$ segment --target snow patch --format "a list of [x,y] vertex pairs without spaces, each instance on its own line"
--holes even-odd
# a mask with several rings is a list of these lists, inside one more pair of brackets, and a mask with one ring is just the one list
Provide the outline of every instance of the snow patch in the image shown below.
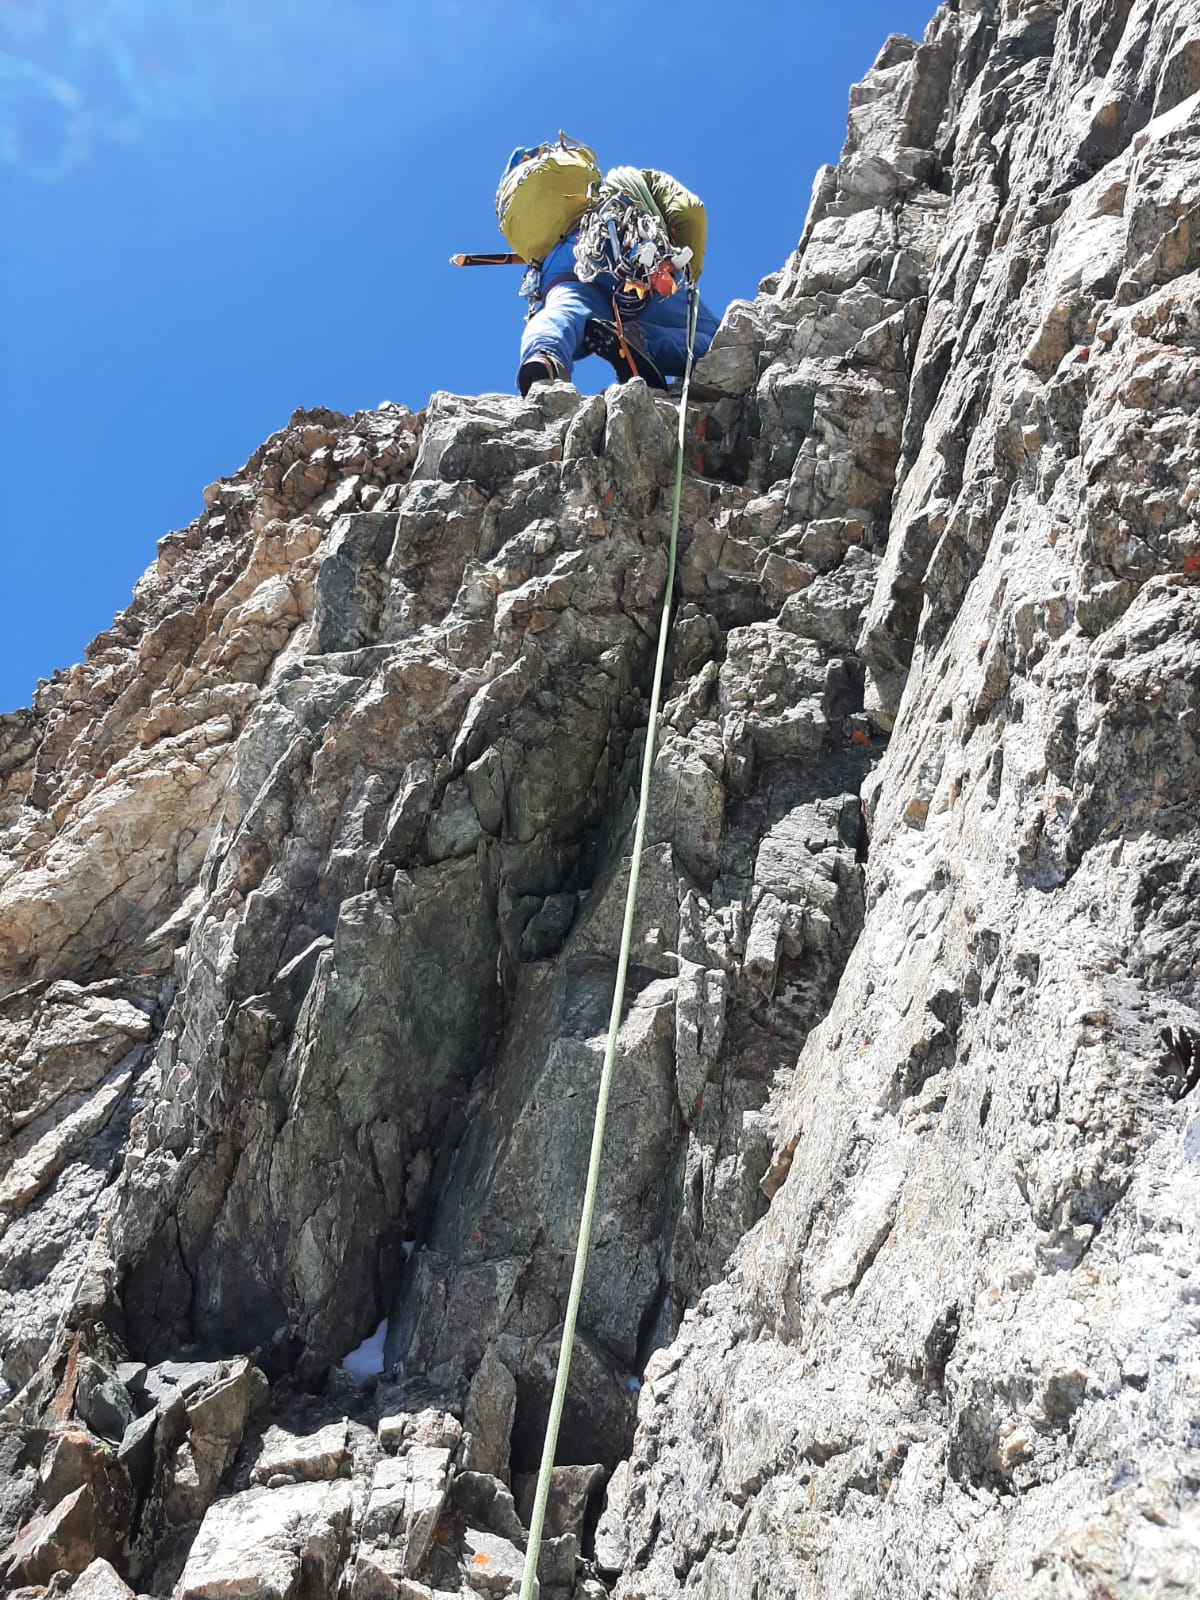
[[363,1382],[368,1378],[382,1373],[384,1368],[384,1351],[388,1322],[385,1318],[371,1335],[357,1348],[344,1357],[341,1364],[356,1381]]

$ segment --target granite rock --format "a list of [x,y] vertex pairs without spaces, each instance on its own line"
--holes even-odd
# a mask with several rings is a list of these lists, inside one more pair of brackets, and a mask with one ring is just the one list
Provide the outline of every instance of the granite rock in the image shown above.
[[[794,255],[728,314],[698,373],[687,429],[676,596],[599,1203],[560,1444],[555,1520],[540,1576],[553,1599],[693,1595],[1173,1597],[1196,1588],[1197,1171],[1200,415],[1200,7],[1195,0],[951,0],[917,42],[894,35],[852,97],[842,160],[820,172]],[[518,397],[434,395],[424,411],[299,412],[163,544],[126,613],[0,730],[0,1331],[7,1402],[0,1424],[6,1575],[37,1584],[103,1556],[142,1593],[400,1596],[512,1592],[522,1564],[522,1507],[549,1409],[620,935],[667,541],[678,401],[635,382],[589,398],[559,382]],[[387,1319],[379,1372],[346,1359]]]

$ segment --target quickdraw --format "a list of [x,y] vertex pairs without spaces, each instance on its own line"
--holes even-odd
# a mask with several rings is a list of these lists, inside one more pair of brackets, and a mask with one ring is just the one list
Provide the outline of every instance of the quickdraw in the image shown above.
[[663,222],[624,192],[617,192],[590,208],[583,214],[574,251],[576,277],[586,284],[605,274],[615,279],[617,305],[627,313],[635,313],[651,294],[670,295],[677,291],[692,253],[690,248],[673,246]]

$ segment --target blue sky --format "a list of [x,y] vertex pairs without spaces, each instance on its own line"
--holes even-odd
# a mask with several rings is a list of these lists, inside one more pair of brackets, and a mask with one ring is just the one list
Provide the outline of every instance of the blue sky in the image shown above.
[[[514,269],[455,271],[446,262],[452,251],[502,248],[491,208],[496,179],[511,147],[566,132],[597,147],[602,166],[626,162],[669,170],[703,196],[710,214],[704,295],[718,312],[780,265],[796,242],[817,165],[838,157],[849,93],[891,31],[921,36],[935,0],[860,0],[834,7],[755,1],[587,8],[520,0],[0,0],[0,712],[29,703],[37,679],[81,658],[84,645],[123,607],[162,534],[199,514],[203,485],[234,470],[299,405],[354,411],[390,398],[419,408],[436,388],[468,393],[511,388],[523,311]],[[578,371],[581,388],[601,388],[611,372],[594,358]]]

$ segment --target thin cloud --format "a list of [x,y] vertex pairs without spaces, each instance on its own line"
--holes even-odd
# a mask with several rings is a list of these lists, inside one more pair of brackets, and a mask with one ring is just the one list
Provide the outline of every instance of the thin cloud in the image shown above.
[[85,5],[76,0],[11,0],[0,8],[0,163],[26,179],[50,184],[70,176],[106,145],[127,144],[145,135],[160,118],[177,116],[207,103],[206,80],[209,73],[198,6],[185,0],[167,7],[158,0],[103,0]]
[[33,178],[51,182],[66,176],[77,166],[86,151],[86,136],[78,95],[69,83],[29,61],[0,53],[0,164],[14,167]]
[[407,97],[434,93],[445,72],[470,75],[493,65],[492,45],[501,32],[510,51],[515,40],[540,38],[549,26],[550,8],[536,0],[511,0],[499,13],[466,0],[432,0],[400,6],[393,0],[263,0],[252,6],[235,0],[0,0],[0,167],[38,184],[62,181],[113,146],[128,146],[151,135],[164,120],[211,118],[237,98],[286,85],[295,61],[315,48],[329,58],[331,77],[352,80],[359,70],[388,58],[422,67],[404,86]]

